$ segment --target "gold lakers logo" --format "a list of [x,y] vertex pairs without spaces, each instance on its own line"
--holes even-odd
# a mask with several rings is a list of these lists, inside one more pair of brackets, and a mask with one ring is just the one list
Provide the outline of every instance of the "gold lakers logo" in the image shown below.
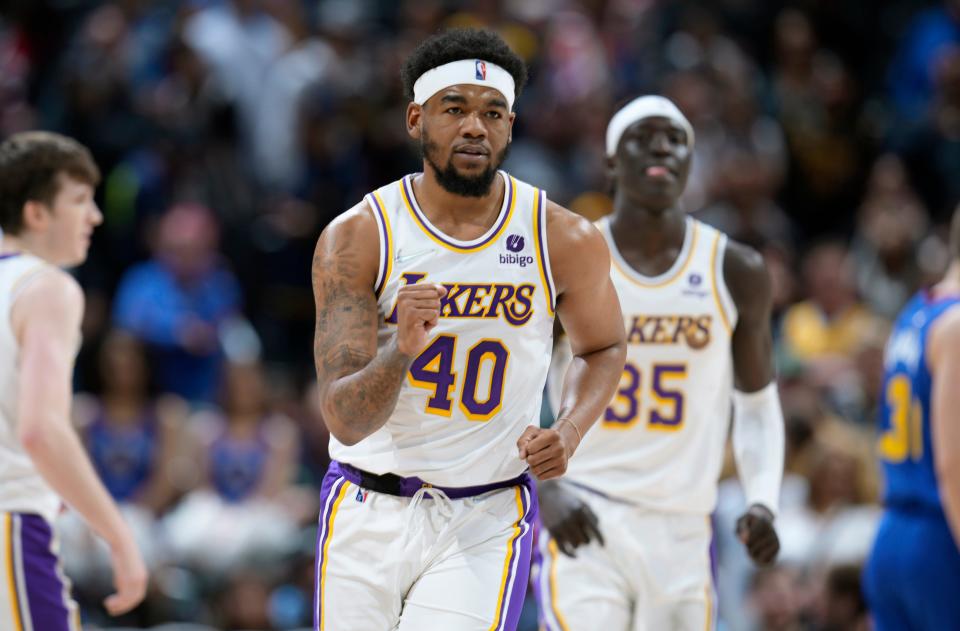
[[654,316],[634,315],[628,328],[628,343],[640,345],[668,345],[685,344],[692,349],[697,350],[704,348],[710,343],[713,318],[711,315],[690,316],[686,315],[660,315]]
[[[536,288],[533,284],[485,283],[442,283],[447,290],[447,295],[441,299],[440,318],[476,318],[495,319],[501,317],[513,326],[521,326],[527,323],[534,314],[533,299]],[[400,276],[405,285],[415,284],[425,278],[428,274],[417,272],[405,272]],[[385,323],[397,324],[396,306],[394,306],[389,316],[385,318]]]

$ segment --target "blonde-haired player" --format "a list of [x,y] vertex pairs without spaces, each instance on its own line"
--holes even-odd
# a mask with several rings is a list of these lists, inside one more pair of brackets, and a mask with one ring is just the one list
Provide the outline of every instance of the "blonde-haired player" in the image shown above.
[[71,383],[74,359],[80,343],[83,294],[77,282],[58,267],[79,265],[86,257],[92,232],[103,220],[92,195],[100,174],[87,149],[71,139],[53,133],[27,132],[12,136],[0,144],[0,227],[4,233],[0,248],[0,628],[11,631],[79,631],[79,616],[58,559],[58,546],[51,525],[64,499],[110,546],[116,592],[104,601],[109,612],[116,615],[130,610],[143,599],[148,575],[130,530],[94,470],[70,421]]
[[[579,631],[702,630],[716,624],[709,552],[712,534],[709,516],[714,507],[732,403],[734,408],[733,447],[750,508],[737,522],[737,532],[755,563],[770,563],[780,547],[773,525],[783,464],[783,426],[772,366],[769,280],[759,254],[685,214],[678,203],[689,173],[694,130],[675,105],[661,96],[645,96],[630,102],[612,118],[607,131],[607,151],[616,186],[613,214],[598,224],[612,252],[611,276],[622,304],[628,343],[627,359],[618,391],[601,419],[586,435],[564,479],[541,484],[541,521],[548,531],[541,536],[536,584],[543,622],[549,630]],[[563,371],[565,346],[560,345],[550,383]]]

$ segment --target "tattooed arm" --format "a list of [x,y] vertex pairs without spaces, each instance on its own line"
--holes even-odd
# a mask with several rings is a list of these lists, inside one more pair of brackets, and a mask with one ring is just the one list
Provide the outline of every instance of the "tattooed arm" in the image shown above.
[[330,432],[343,444],[353,445],[383,426],[395,407],[402,382],[410,361],[423,348],[439,314],[440,298],[446,290],[441,286],[428,284],[403,287],[398,294],[398,324],[396,337],[377,352],[377,336],[379,316],[374,288],[378,269],[377,224],[366,202],[362,202],[333,221],[320,235],[313,261],[313,285],[316,308],[316,325],[314,351],[321,410]]

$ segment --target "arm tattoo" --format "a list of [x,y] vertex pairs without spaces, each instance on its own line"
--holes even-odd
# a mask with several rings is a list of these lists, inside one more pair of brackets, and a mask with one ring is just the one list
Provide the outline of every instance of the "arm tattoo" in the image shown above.
[[321,409],[326,417],[348,427],[349,431],[362,438],[379,429],[386,421],[394,409],[408,364],[408,359],[397,351],[395,343],[376,351],[376,343],[379,314],[373,289],[357,285],[358,267],[358,254],[347,247],[334,245],[330,253],[318,252],[314,259],[314,289],[317,307],[314,353],[321,399]]

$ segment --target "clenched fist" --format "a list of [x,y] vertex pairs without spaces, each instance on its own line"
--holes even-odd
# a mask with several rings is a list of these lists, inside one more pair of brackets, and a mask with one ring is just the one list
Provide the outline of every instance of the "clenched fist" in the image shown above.
[[423,350],[429,338],[430,331],[437,325],[440,313],[441,299],[448,293],[444,286],[433,283],[418,283],[401,287],[398,292],[397,305],[397,348],[401,353],[410,357],[415,357]]
[[517,442],[520,459],[526,461],[534,475],[540,480],[547,480],[559,477],[565,473],[569,459],[576,447],[575,442],[567,439],[561,432],[559,427],[555,424],[554,428],[547,429],[536,427],[527,427]]
[[774,517],[772,512],[764,506],[754,503],[736,522],[736,534],[746,548],[750,557],[756,565],[764,566],[769,565],[775,560],[780,548],[779,540],[773,524]]

